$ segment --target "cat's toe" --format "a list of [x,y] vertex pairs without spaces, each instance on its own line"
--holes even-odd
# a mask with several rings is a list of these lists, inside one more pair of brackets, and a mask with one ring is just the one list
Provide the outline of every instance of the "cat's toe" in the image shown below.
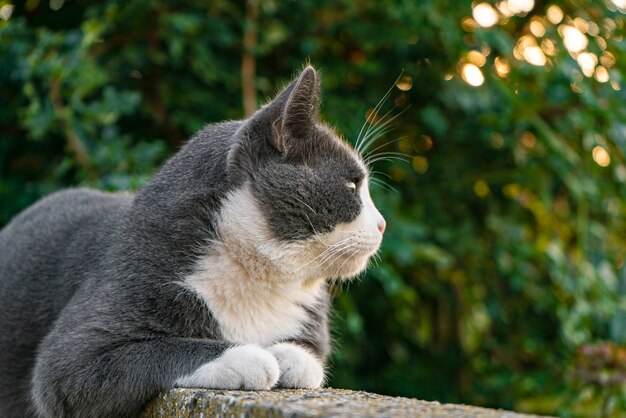
[[315,356],[305,349],[295,344],[289,343],[278,343],[268,349],[278,361],[280,372],[280,377],[277,385],[284,388],[305,388],[309,389],[318,388],[323,384],[324,378],[324,370],[321,362]]
[[228,349],[218,358],[201,366],[189,375],[179,378],[176,382],[176,386],[183,387],[197,387],[218,389],[270,390],[277,382],[280,374],[277,359],[268,351],[253,344],[248,344]]

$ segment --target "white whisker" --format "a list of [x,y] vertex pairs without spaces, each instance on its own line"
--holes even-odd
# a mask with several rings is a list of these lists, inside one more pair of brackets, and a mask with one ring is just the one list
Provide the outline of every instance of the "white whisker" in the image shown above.
[[368,165],[370,165],[376,162],[381,161],[390,161],[394,160],[401,161],[405,163],[409,162],[409,161],[408,157],[394,156],[385,156],[383,157],[375,157],[368,161]]
[[359,250],[359,248],[356,248],[350,255],[341,265],[338,269],[338,272],[340,272],[343,267],[347,262],[352,260],[352,259],[356,254]]
[[408,138],[408,136],[403,136],[393,140],[385,142],[367,153],[362,157],[367,158],[372,155],[378,150],[391,144],[402,140]]
[[[381,136],[388,131],[383,132],[385,133],[380,132],[384,129],[390,129],[390,125],[399,117],[407,111],[409,107],[408,106],[402,110],[397,114],[391,118],[386,121],[368,135],[366,133],[366,137],[371,136],[367,141],[363,141],[364,145],[362,146],[360,155],[365,152],[377,138]],[[385,117],[397,107],[393,107],[384,117]]]
[[293,195],[289,197],[291,197],[295,199],[299,202],[306,206],[309,209],[315,214],[317,214],[317,213],[312,207],[302,200],[296,196]]
[[398,190],[384,181],[385,180],[374,178],[370,178],[370,180],[374,185],[379,186],[384,189],[385,189],[398,193]]
[[411,156],[405,153],[394,151],[387,151],[385,152],[381,152],[371,156],[363,160],[366,165],[368,165],[368,161],[370,161],[375,158],[383,157],[388,156],[396,156],[406,158],[411,158]]
[[298,271],[314,262],[322,257],[322,260],[318,263],[318,267],[326,261],[324,259],[333,255],[337,252],[341,251],[343,246],[348,244],[352,237],[349,237],[334,244],[330,245],[323,242],[321,243],[328,246],[324,251],[308,262],[298,268],[296,271]]
[[[383,122],[377,126],[377,124],[373,123],[370,124],[363,137],[363,141],[365,144],[365,138],[372,137],[370,136],[375,135],[374,132],[382,128],[386,128],[393,120],[393,119],[384,120],[396,109],[397,106],[394,106],[389,110],[381,117],[378,119]],[[362,148],[361,151],[365,151],[366,148]]]
[[360,150],[362,141],[361,136],[365,127],[370,121],[382,106],[393,90],[397,83],[403,75],[404,71],[403,69],[398,77],[377,104],[374,109],[366,119],[360,130],[355,143],[355,150],[360,156],[361,152]]

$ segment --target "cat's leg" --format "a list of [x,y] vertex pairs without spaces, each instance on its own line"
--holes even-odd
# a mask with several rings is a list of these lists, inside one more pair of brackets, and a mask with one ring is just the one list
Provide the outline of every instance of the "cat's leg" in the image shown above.
[[325,380],[325,365],[330,352],[330,336],[328,324],[328,315],[329,303],[328,298],[323,298],[315,308],[310,310],[311,320],[307,326],[306,331],[296,338],[283,341],[273,345],[267,349],[278,359],[281,374],[278,383],[278,387],[291,388],[307,388],[312,389],[321,387]]
[[94,344],[80,339],[48,341],[39,353],[33,375],[31,394],[38,413],[41,417],[117,417],[134,416],[139,413],[146,403],[161,391],[180,386],[227,389],[245,389],[264,390],[274,386],[279,376],[279,367],[276,359],[267,350],[255,345],[244,345],[234,346],[228,342],[165,337],[138,341],[113,344],[100,344],[94,348]]
[[320,388],[324,381],[325,376],[323,363],[311,350],[302,345],[292,342],[281,342],[269,347],[268,351],[273,354],[278,361],[280,372],[280,377],[278,381],[278,386],[285,388],[304,388],[309,389]]

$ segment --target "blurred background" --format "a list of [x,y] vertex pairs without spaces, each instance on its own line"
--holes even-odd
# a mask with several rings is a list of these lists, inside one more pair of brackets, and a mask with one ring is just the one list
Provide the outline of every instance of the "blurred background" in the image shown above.
[[[451,0],[226,1],[70,0],[0,0],[0,226],[39,197],[64,187],[80,185],[112,190],[138,189],[187,138],[207,123],[244,117],[268,99],[309,61],[323,72],[323,116],[353,143],[367,118],[375,152],[403,153],[407,162],[380,157],[372,195],[389,223],[380,262],[362,279],[336,291],[333,327],[337,339],[329,385],[446,402],[459,402],[571,417],[622,417],[626,408],[626,84],[625,0],[505,0],[485,3]],[[375,106],[391,86],[386,102]]]

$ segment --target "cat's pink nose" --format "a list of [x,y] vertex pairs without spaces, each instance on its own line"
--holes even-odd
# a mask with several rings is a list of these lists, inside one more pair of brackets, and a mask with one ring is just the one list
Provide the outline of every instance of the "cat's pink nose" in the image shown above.
[[382,218],[380,218],[377,225],[378,229],[382,235],[383,232],[384,233],[386,226],[386,221]]

